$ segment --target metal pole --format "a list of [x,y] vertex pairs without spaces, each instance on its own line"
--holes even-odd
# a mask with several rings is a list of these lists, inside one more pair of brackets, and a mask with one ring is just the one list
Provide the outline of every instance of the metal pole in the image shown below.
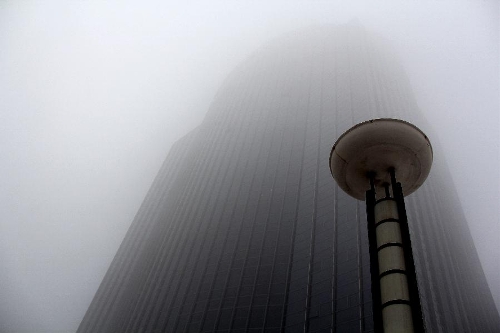
[[378,276],[379,274],[379,270],[377,248],[377,243],[375,225],[375,210],[376,194],[373,180],[374,176],[373,174],[369,174],[371,189],[366,192],[366,208],[368,227],[370,262],[371,284],[373,317],[374,325],[374,333],[383,333],[382,318],[381,305],[380,284]]
[[417,280],[412,248],[406,211],[404,197],[401,183],[397,182],[394,168],[392,168],[388,171],[390,172],[393,194],[398,206],[398,212],[405,259],[408,284],[414,327],[416,332],[425,332],[425,327],[424,325]]
[[[374,174],[368,174],[371,189],[366,192],[366,205],[368,228],[371,274],[374,329],[374,333],[425,332],[423,321],[410,239],[403,194],[401,184],[396,182],[395,170],[389,170],[391,177],[391,184],[385,184],[385,197],[377,200],[374,183]],[[392,184],[392,197],[391,198],[389,189]]]

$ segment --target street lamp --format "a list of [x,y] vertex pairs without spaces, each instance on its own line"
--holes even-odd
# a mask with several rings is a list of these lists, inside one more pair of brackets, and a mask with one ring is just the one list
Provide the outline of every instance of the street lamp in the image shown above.
[[419,295],[403,193],[410,194],[423,184],[429,173],[433,158],[432,147],[426,135],[414,125],[398,119],[374,119],[356,125],[340,136],[334,145],[330,157],[330,170],[338,185],[349,195],[359,200],[366,200],[374,324],[376,333],[403,332],[424,332],[424,328]]

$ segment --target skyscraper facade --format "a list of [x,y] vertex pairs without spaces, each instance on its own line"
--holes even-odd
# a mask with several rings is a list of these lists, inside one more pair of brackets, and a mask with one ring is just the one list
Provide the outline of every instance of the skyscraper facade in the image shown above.
[[329,153],[337,137],[354,124],[373,118],[388,117],[411,121],[430,135],[435,154],[434,166],[426,183],[406,199],[424,320],[428,332],[500,332],[500,321],[443,158],[431,129],[419,111],[404,72],[382,40],[368,34],[355,24],[334,27],[318,27],[295,32],[270,42],[234,70],[219,90],[202,124],[174,145],[156,178],[114,259],[79,328],[78,332],[369,332],[373,330],[367,229],[364,203],[354,200],[337,187],[329,171]]

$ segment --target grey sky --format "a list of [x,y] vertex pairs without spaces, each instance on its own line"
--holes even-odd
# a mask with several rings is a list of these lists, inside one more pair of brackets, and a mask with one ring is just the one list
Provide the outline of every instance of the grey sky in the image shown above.
[[390,40],[409,75],[418,103],[431,122],[440,132],[439,140],[445,149],[452,174],[496,302],[500,306],[499,140],[499,5],[497,1],[439,2],[361,2],[348,6],[343,2],[275,3],[220,2],[179,4],[156,2],[34,2],[2,1],[0,5],[0,165],[1,184],[0,257],[0,332],[70,332],[76,329],[123,237],[171,144],[201,121],[219,85],[232,69],[265,42],[285,32],[314,24],[342,23],[356,17],[364,27]]

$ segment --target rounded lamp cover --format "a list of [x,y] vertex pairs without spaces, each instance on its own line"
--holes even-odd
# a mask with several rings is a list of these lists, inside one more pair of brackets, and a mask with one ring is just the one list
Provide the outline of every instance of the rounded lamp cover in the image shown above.
[[422,185],[429,173],[431,168],[433,157],[432,147],[426,135],[415,126],[407,122],[396,119],[381,118],[367,121],[356,125],[340,136],[333,147],[330,156],[330,170],[337,183],[346,193],[359,200],[365,200],[366,191],[370,188],[369,175],[373,175],[376,192],[384,193],[384,186],[391,183],[389,169],[394,168],[397,179],[402,185],[404,194],[409,195]]

